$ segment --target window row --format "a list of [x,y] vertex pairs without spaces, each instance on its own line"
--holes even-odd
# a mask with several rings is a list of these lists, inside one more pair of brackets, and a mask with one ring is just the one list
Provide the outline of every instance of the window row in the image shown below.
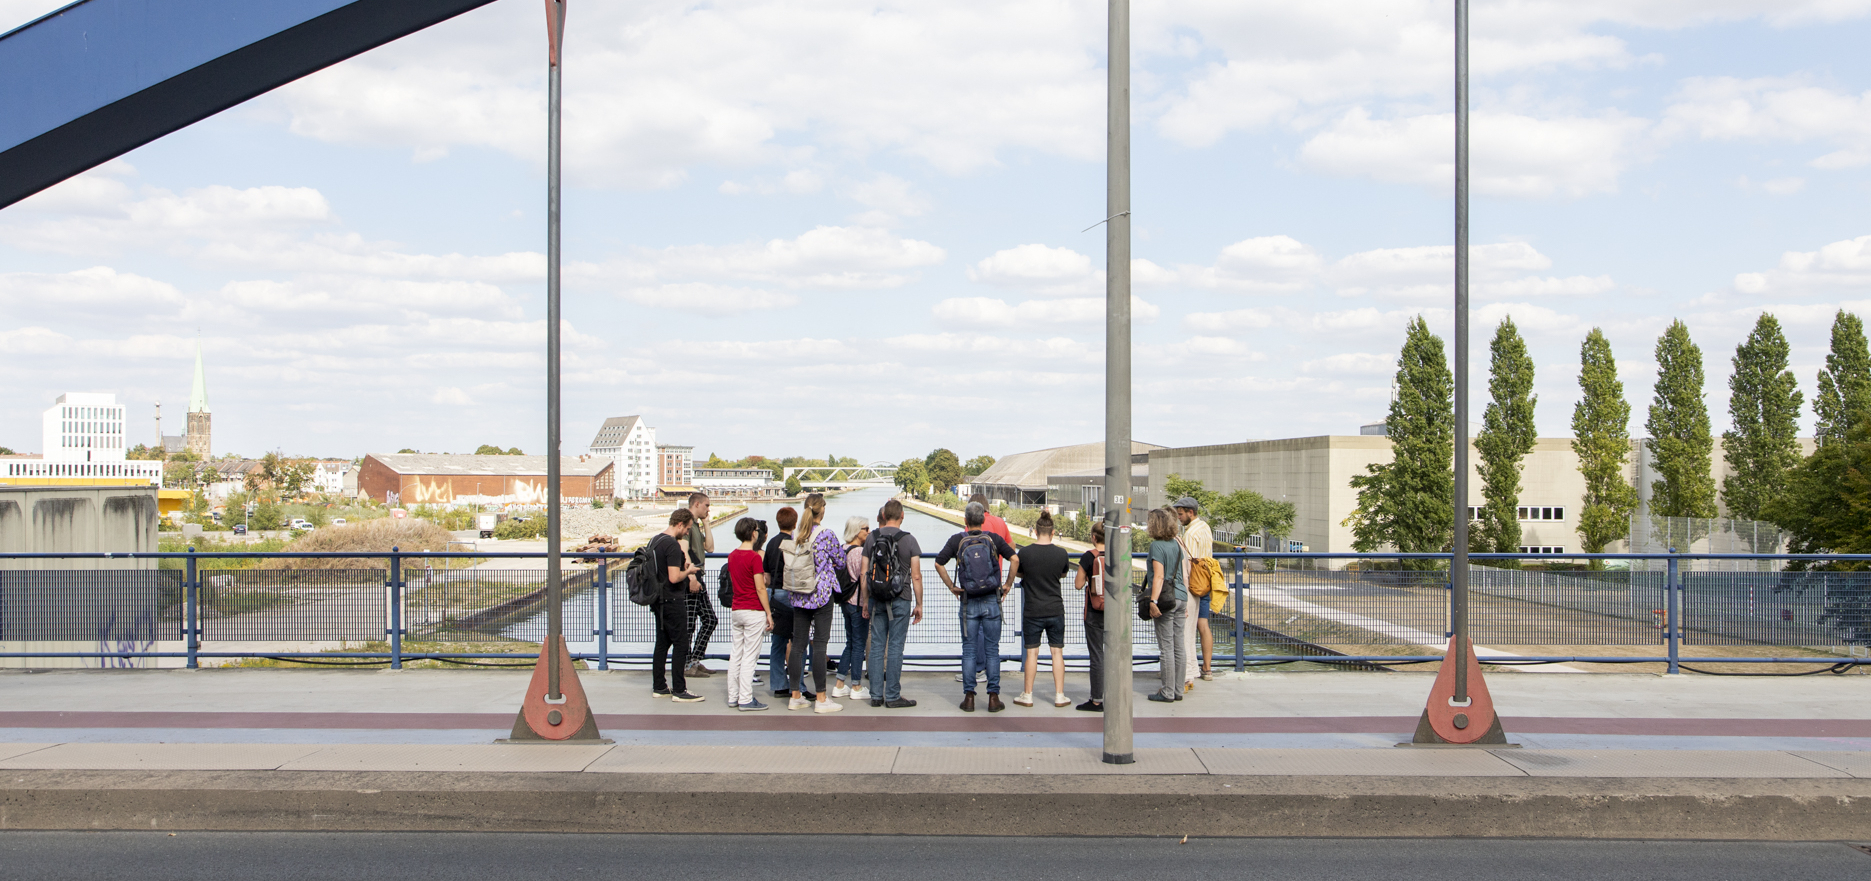
[[[1565,521],[1565,507],[1519,506],[1517,510],[1517,519],[1522,522],[1553,521]],[[1482,508],[1478,506],[1468,506],[1468,515],[1471,522],[1479,521]]]

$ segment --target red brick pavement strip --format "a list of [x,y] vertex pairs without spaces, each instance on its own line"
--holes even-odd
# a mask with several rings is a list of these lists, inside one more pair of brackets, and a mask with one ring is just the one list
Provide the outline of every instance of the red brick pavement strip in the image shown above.
[[[243,729],[492,730],[511,728],[513,714],[456,713],[0,711],[0,728],[37,729],[134,729],[138,728]],[[1100,731],[1101,723],[1097,716],[1050,719],[1000,715],[949,716],[862,714],[832,716],[773,714],[756,716],[703,711],[691,714],[598,714],[597,723],[604,730],[777,731],[800,730],[862,732],[898,731],[1051,733]],[[1502,724],[1511,733],[1605,735],[1805,737],[1871,737],[1871,719],[1653,718],[1631,717],[1505,717]],[[1416,716],[1334,716],[1330,717],[1141,717],[1134,720],[1137,733],[1253,734],[1274,733],[1392,734],[1414,730]]]

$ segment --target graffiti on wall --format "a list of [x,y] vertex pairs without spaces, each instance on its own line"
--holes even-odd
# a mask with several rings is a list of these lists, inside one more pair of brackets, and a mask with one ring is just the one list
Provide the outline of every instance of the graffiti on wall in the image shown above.
[[[478,480],[474,497],[485,500],[506,501],[524,505],[544,504],[547,499],[545,479],[526,479],[502,478],[483,487]],[[458,500],[454,484],[450,478],[412,478],[405,480],[402,497],[414,504],[450,504]]]

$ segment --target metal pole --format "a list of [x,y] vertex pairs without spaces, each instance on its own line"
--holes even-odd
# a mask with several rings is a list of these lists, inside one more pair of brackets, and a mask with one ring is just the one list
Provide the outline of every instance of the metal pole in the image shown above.
[[1235,562],[1235,577],[1233,586],[1234,600],[1234,633],[1235,667],[1236,672],[1244,672],[1244,631],[1246,588],[1245,578],[1246,560],[1237,558]]
[[1468,367],[1469,355],[1469,227],[1468,208],[1469,186],[1468,93],[1468,0],[1455,0],[1455,147],[1454,392],[1454,527],[1451,566],[1451,620],[1455,649],[1455,702],[1464,703],[1469,699],[1467,665],[1468,637],[1468,580],[1469,524],[1467,507],[1469,475]]
[[[1679,561],[1673,557],[1667,561],[1666,600],[1666,635],[1668,660],[1667,673],[1672,675],[1679,674],[1680,626],[1679,604],[1680,592],[1680,580]],[[1671,548],[1670,553],[1675,554],[1677,549]]]
[[1115,764],[1134,763],[1132,705],[1132,648],[1130,598],[1131,388],[1130,165],[1129,0],[1108,0],[1107,291],[1105,493],[1107,501],[1105,699],[1103,717],[1103,762]]
[[199,669],[200,631],[201,617],[199,613],[200,594],[198,561],[195,556],[196,549],[192,546],[188,548],[189,555],[186,560],[185,603],[184,623],[187,657],[186,666],[191,669]]
[[563,631],[560,538],[561,513],[560,412],[560,292],[561,68],[559,56],[563,32],[563,0],[548,0],[549,8],[556,5],[558,14],[549,19],[551,46],[549,61],[547,197],[547,545],[546,553],[548,621],[548,637],[542,650],[548,653],[548,698],[554,701],[562,699],[558,647]]
[[596,618],[597,628],[594,632],[596,636],[598,656],[597,666],[600,671],[608,671],[608,656],[610,629],[609,621],[610,583],[608,577],[608,567],[611,560],[607,558],[600,560],[597,570],[596,591]]
[[402,609],[402,562],[398,547],[393,547],[390,562],[389,603],[389,622],[388,631],[391,655],[391,668],[400,670],[402,666]]

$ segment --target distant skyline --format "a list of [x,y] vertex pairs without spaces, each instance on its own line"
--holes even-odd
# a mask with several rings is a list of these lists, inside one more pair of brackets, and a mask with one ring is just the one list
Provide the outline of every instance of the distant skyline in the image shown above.
[[[945,445],[965,458],[1092,441],[1102,437],[1102,232],[1080,232],[1103,217],[1104,4],[1096,0],[649,2],[570,6],[566,58],[566,454],[581,453],[605,417],[637,414],[700,455],[845,455],[894,461]],[[485,443],[543,453],[543,14],[537,2],[500,1],[302,80],[0,212],[1,446],[36,447],[40,413],[65,391],[114,392],[126,407],[130,443],[155,443],[154,401],[180,434],[199,331],[214,401],[216,450],[351,456],[406,448],[467,452]],[[1539,433],[1568,436],[1580,341],[1598,325],[1612,341],[1640,434],[1658,334],[1680,316],[1703,351],[1714,430],[1726,428],[1729,359],[1763,309],[1780,317],[1809,402],[1835,309],[1871,310],[1871,0],[1528,0],[1474,3],[1474,407],[1486,402],[1486,341],[1502,314],[1519,323],[1538,365]],[[1449,336],[1451,83],[1449,1],[1136,0],[1135,13],[1136,438],[1176,446],[1356,431],[1383,416],[1405,320],[1419,313]],[[0,31],[63,5],[45,0],[0,0]]]

